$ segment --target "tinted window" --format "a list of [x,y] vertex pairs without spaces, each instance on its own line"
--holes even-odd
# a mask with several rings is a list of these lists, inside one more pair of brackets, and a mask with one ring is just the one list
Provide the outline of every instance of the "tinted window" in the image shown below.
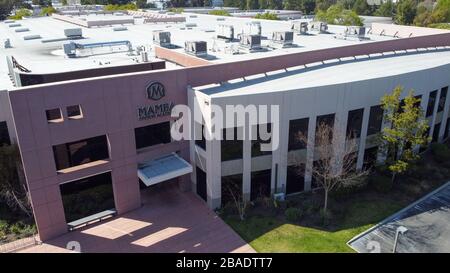
[[237,174],[239,175],[224,176],[222,177],[221,192],[221,200],[222,206],[227,205],[225,204],[232,203],[234,206],[234,197],[238,200],[242,200],[243,195],[242,188],[242,174]]
[[196,190],[198,195],[205,201],[207,201],[207,183],[206,173],[202,170],[200,168],[196,167]]
[[448,87],[444,87],[446,88],[442,88],[441,91],[439,102],[438,108],[438,112],[439,112],[443,111],[445,107],[446,97],[447,97]]
[[109,158],[108,145],[106,136],[99,136],[74,142],[57,145],[53,146],[54,157],[57,169],[58,170],[64,169],[99,160],[103,160]]
[[358,109],[350,111],[349,111],[348,115],[347,126],[346,135],[348,139],[357,138],[359,138],[361,134],[362,121],[363,117],[364,109],[362,108],[363,109]]
[[378,151],[378,147],[371,147],[373,148],[369,148],[364,151],[364,156],[363,169],[368,169],[374,166],[376,162],[377,158]]
[[59,108],[54,108],[56,109],[52,109],[46,110],[46,116],[48,121],[51,121],[63,119],[62,118],[61,112]]
[[327,115],[317,116],[316,125],[316,145],[318,145],[318,135],[319,129],[321,125],[325,125],[326,127],[324,128],[330,128],[332,129],[328,131],[329,135],[329,143],[331,143],[332,142],[335,114],[329,114]]
[[[195,127],[196,126],[200,127],[201,133],[201,135],[195,139],[195,144],[205,150],[206,150],[206,140],[204,134],[204,126],[203,124],[195,123]],[[198,139],[199,138],[201,139]]]
[[251,172],[251,199],[252,201],[258,198],[263,197],[270,197],[271,191],[271,169],[267,170]]
[[383,117],[383,110],[380,104],[376,106],[372,106],[370,109],[369,122],[368,124],[367,135],[371,135],[379,133],[381,130],[382,123]]
[[435,104],[436,102],[437,90],[435,90],[430,93],[429,98],[428,104],[427,106],[426,117],[432,116],[434,111]]
[[288,150],[294,150],[305,149],[307,145],[306,143],[305,143],[299,139],[299,134],[303,135],[304,137],[303,138],[307,139],[308,135],[308,130],[309,118],[304,118],[302,119],[290,120],[289,123],[289,139]]
[[444,135],[444,139],[446,139],[448,137],[450,128],[450,118],[447,118],[445,130]]
[[6,121],[2,121],[1,123],[0,121],[0,146],[5,145],[9,145],[11,144],[8,130],[7,123]]
[[435,124],[433,132],[432,141],[433,142],[437,142],[439,137],[439,133],[441,125],[441,123],[436,123],[438,124]]
[[[251,153],[252,157],[270,154],[273,152],[271,151],[261,151],[261,144],[270,144],[271,140],[270,138],[267,140],[263,140],[261,135],[260,132],[260,128],[265,134],[265,132],[270,134],[271,132],[271,124],[259,124],[253,128],[254,130],[252,135],[253,137],[253,134],[256,134],[256,140],[252,140],[251,143]],[[265,138],[267,137],[266,135]]]
[[115,209],[113,190],[112,186],[111,173],[107,173],[101,174],[66,183],[60,185],[60,189],[62,198],[66,221],[69,222],[97,213],[110,209]]
[[287,168],[286,193],[289,194],[298,192],[302,192],[304,189],[304,182],[305,168],[305,164],[297,164],[299,165],[289,166]]
[[137,128],[135,129],[136,149],[139,149],[159,144],[171,143],[170,130],[170,122],[165,122],[143,127]]
[[[243,147],[242,134],[242,130],[243,129],[239,128],[240,138],[240,140],[238,136],[238,130],[235,126],[235,128],[225,129],[223,129],[223,138],[221,141],[221,160],[224,161],[236,159],[241,159],[243,156]],[[228,139],[226,134],[227,130],[231,130],[234,132],[234,136],[232,139]]]
[[74,117],[81,116],[81,109],[79,105],[75,105],[71,106],[68,106],[66,110],[67,110],[67,116],[70,117]]

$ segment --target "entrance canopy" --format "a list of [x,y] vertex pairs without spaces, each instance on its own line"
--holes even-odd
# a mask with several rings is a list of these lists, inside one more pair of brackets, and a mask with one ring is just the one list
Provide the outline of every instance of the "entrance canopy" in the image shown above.
[[173,152],[171,155],[165,156],[161,158],[149,161],[142,164],[139,164],[137,173],[142,182],[147,186],[153,185],[158,183],[178,177],[192,172],[193,170],[191,165],[183,159]]

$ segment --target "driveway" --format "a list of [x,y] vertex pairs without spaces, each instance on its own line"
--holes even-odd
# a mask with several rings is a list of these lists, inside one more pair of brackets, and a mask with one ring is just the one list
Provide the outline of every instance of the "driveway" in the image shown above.
[[386,219],[371,229],[357,236],[348,242],[349,246],[359,252],[370,252],[377,248],[382,252],[392,252],[394,245],[395,232],[400,225],[405,227],[409,230],[398,238],[397,252],[414,253],[429,253],[450,252],[450,181],[444,185],[390,217]]
[[100,223],[90,225],[39,245],[22,250],[21,252],[70,252],[66,249],[67,244],[79,244],[81,252],[131,252],[135,253],[150,252],[173,252],[177,253],[204,252],[256,252],[242,239],[195,195],[190,192],[180,192],[176,186],[168,184],[161,187],[152,188],[145,192],[142,199],[144,204],[141,208]]

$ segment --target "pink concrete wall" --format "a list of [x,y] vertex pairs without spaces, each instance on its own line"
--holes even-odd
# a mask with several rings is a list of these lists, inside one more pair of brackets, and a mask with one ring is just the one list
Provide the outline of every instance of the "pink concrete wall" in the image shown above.
[[[18,135],[18,139],[36,221],[41,240],[46,240],[66,232],[67,228],[59,188],[60,183],[69,181],[111,170],[116,208],[120,214],[136,208],[140,206],[140,195],[137,177],[137,164],[142,161],[156,158],[171,152],[180,151],[182,156],[188,160],[188,145],[186,141],[152,147],[139,154],[136,153],[134,133],[134,128],[169,120],[171,117],[163,117],[145,121],[139,121],[137,115],[137,107],[155,103],[146,97],[146,86],[152,81],[157,80],[166,86],[166,96],[158,102],[172,101],[176,104],[187,104],[187,95],[185,91],[186,79],[184,71],[173,71],[169,73],[132,75],[125,77],[111,78],[98,80],[78,81],[32,87],[14,91],[9,93]],[[57,173],[51,146],[105,134],[107,134],[110,147],[110,162],[62,174]],[[46,121],[45,109],[62,108],[65,122],[50,124]],[[79,120],[68,120],[65,111],[65,106],[81,104],[84,118]]]
[[[428,36],[361,44],[343,47],[312,51],[231,63],[209,65],[172,70],[143,72],[33,86],[9,92],[11,105],[16,127],[16,132],[38,229],[42,240],[50,239],[67,231],[59,187],[60,183],[106,171],[112,170],[112,176],[116,208],[120,214],[140,206],[139,186],[137,182],[137,163],[143,160],[153,159],[170,152],[179,151],[185,159],[189,159],[188,145],[186,141],[152,147],[143,153],[136,154],[134,128],[168,120],[168,116],[140,122],[137,117],[137,107],[153,103],[146,98],[145,87],[152,81],[159,81],[166,86],[166,97],[160,101],[172,101],[176,104],[187,104],[187,96],[186,87],[215,83],[241,77],[329,59],[397,50],[437,46],[450,46],[450,33]],[[57,174],[51,146],[104,134],[108,134],[111,160],[106,163],[64,174]],[[50,124],[46,122],[45,109],[62,108],[65,116],[65,106],[80,104],[84,115],[82,120],[68,120],[66,115],[64,123]]]
[[185,67],[191,67],[207,65],[212,64],[212,63],[204,59],[189,55],[181,52],[177,52],[173,50],[157,46],[155,46],[155,56],[161,59],[167,60]]

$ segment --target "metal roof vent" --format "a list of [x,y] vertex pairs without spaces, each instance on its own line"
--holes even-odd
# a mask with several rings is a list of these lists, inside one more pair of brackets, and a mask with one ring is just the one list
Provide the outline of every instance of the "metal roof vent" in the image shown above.
[[128,30],[128,28],[124,26],[120,26],[122,27],[115,27],[114,26],[113,31],[124,31]]
[[272,35],[271,46],[278,48],[282,48],[289,47],[293,45],[293,31],[274,31]]
[[231,25],[219,24],[216,29],[217,37],[218,38],[227,40],[231,40],[230,41],[234,39],[234,27]]
[[39,35],[27,35],[23,37],[24,40],[28,40],[41,39],[41,36]]
[[306,35],[308,31],[308,23],[306,22],[293,22],[291,26],[291,29],[295,32],[301,35]]
[[185,52],[192,55],[199,56],[206,56],[207,54],[207,42],[205,41],[186,41],[185,44]]
[[15,23],[15,21],[13,20],[5,20],[4,23],[7,24]]
[[30,30],[27,28],[19,28],[15,29],[15,32],[27,32]]
[[167,31],[153,31],[153,41],[154,43],[163,47],[169,47],[171,44],[171,33]]
[[67,38],[81,38],[82,36],[82,29],[80,28],[73,28],[69,29],[64,29],[64,33]]
[[13,23],[9,24],[9,27],[13,28],[14,27],[18,27],[23,26],[19,23]]
[[328,33],[328,26],[326,22],[322,22],[316,21],[311,23],[311,30],[314,31],[321,33]]

